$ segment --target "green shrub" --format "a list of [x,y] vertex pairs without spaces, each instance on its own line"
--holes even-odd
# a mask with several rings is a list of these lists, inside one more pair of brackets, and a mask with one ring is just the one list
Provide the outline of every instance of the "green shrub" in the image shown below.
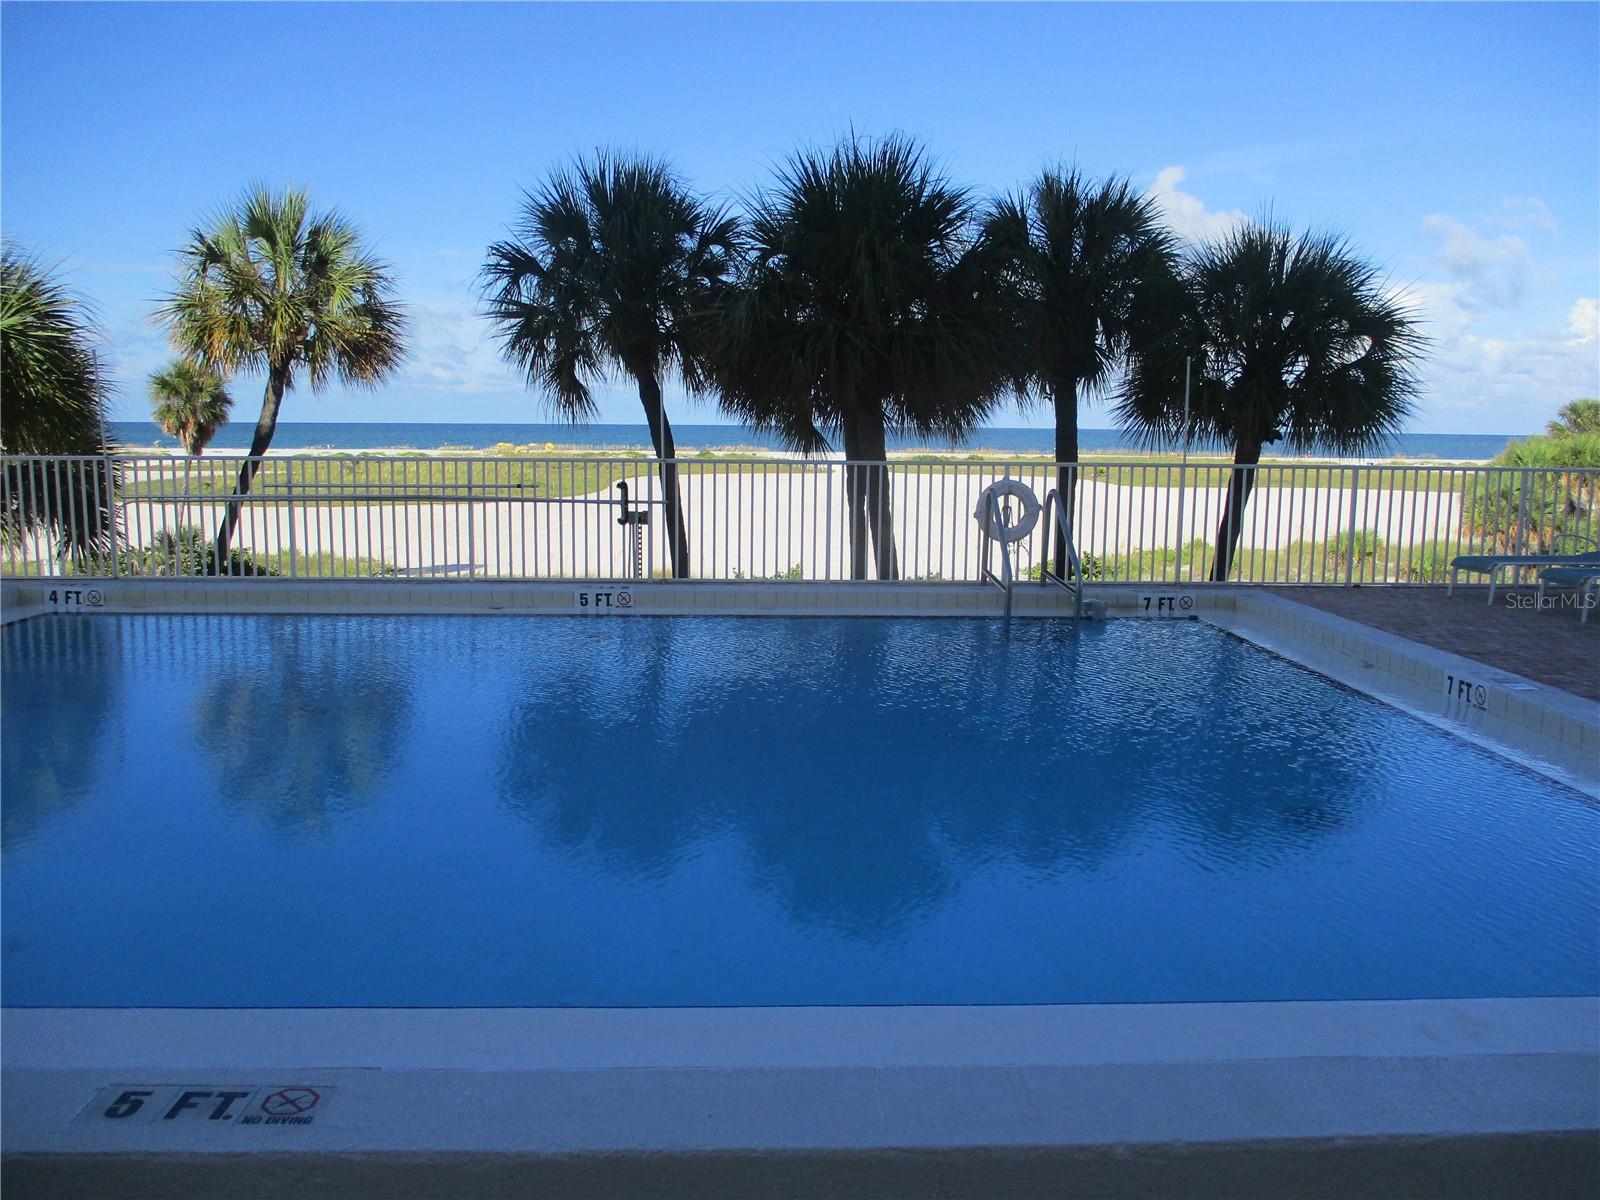
[[1595,476],[1577,473],[1581,469],[1600,468],[1600,434],[1579,432],[1536,437],[1514,443],[1493,461],[1495,466],[1523,468],[1529,472],[1511,471],[1487,473],[1474,477],[1465,489],[1463,508],[1463,532],[1491,551],[1509,552],[1518,549],[1533,553],[1548,551],[1567,533],[1587,533],[1596,526],[1597,488]]
[[126,575],[201,577],[220,574],[232,576],[274,576],[280,572],[255,561],[249,552],[236,548],[230,550],[225,569],[218,573],[213,543],[207,534],[194,526],[183,526],[175,530],[162,530],[156,533],[149,546],[126,549],[118,555],[118,573]]

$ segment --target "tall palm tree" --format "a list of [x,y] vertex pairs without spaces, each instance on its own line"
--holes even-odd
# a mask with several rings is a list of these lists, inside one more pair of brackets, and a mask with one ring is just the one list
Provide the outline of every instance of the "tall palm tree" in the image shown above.
[[394,283],[389,267],[363,246],[358,229],[337,212],[313,213],[306,192],[291,189],[278,193],[257,186],[203,229],[195,229],[180,253],[180,283],[159,312],[179,353],[222,375],[259,370],[267,374],[263,403],[248,454],[215,541],[216,560],[225,564],[243,503],[273,438],[283,398],[303,373],[314,392],[336,379],[348,385],[375,386],[390,376],[404,358],[405,320],[392,298]]
[[[0,249],[0,452],[7,455],[104,456],[109,451],[107,416],[110,389],[96,350],[97,336],[80,303],[32,257],[7,241]],[[33,530],[46,529],[60,553],[81,562],[110,551],[114,537],[114,497],[119,476],[115,465],[103,457],[93,462],[6,464],[3,499],[0,503],[0,537],[15,542]]]
[[751,246],[741,285],[712,313],[707,338],[723,404],[730,412],[808,452],[828,447],[827,434],[841,439],[847,461],[864,464],[846,471],[853,579],[867,578],[869,534],[879,579],[898,577],[885,440],[892,429],[958,439],[970,432],[1004,392],[1005,322],[989,291],[993,275],[985,244],[976,236],[974,203],[969,192],[938,174],[921,145],[898,133],[877,141],[851,136],[830,150],[810,150],[792,156],[771,187],[751,200]]
[[[1075,170],[1047,170],[1022,193],[995,201],[985,221],[985,231],[1002,254],[1015,318],[1014,383],[1025,404],[1036,399],[1051,405],[1055,418],[1055,457],[1057,464],[1076,464],[1079,458],[1078,407],[1080,394],[1101,391],[1129,355],[1140,352],[1138,331],[1151,325],[1149,310],[1171,297],[1177,265],[1175,243],[1152,200],[1135,191],[1126,179],[1111,178],[1096,184]],[[1074,499],[1073,466],[1060,465],[1056,485],[1071,516]],[[1066,556],[1064,530],[1052,554],[1058,573]]]
[[[1185,302],[1165,337],[1134,361],[1116,408],[1124,429],[1162,440],[1189,434],[1234,445],[1234,454],[1211,574],[1214,582],[1228,579],[1263,447],[1277,442],[1298,453],[1322,448],[1351,454],[1377,449],[1403,426],[1417,390],[1414,370],[1426,343],[1402,302],[1388,293],[1373,267],[1361,261],[1339,237],[1322,234],[1294,234],[1278,224],[1248,224],[1196,249],[1184,268]],[[1183,359],[1193,356],[1194,382],[1189,429],[1183,427]]]
[[187,454],[198,457],[228,418],[233,401],[221,377],[202,364],[186,359],[178,359],[150,377],[149,387],[153,408],[153,420],[165,433],[178,439]]
[[691,334],[695,315],[726,284],[738,245],[738,224],[727,212],[700,202],[662,160],[601,152],[552,173],[537,191],[527,194],[511,239],[490,246],[484,268],[488,318],[497,326],[504,358],[523,371],[530,387],[541,389],[562,417],[578,422],[596,414],[590,387],[616,371],[634,379],[659,461],[672,571],[678,579],[689,575],[689,551],[672,430],[663,399],[663,382],[674,373],[693,392],[704,386],[703,364]]

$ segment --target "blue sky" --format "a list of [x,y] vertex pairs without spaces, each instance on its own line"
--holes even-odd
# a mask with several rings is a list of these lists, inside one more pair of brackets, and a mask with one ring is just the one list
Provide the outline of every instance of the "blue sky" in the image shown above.
[[[1017,187],[1048,161],[1075,161],[1091,173],[1121,173],[1155,194],[1181,234],[1199,238],[1267,208],[1295,225],[1338,229],[1407,293],[1434,340],[1416,432],[1531,432],[1571,397],[1600,394],[1596,302],[1600,294],[1600,5],[1247,5],[210,5],[5,3],[0,10],[0,228],[53,264],[99,312],[122,419],[147,415],[143,379],[168,356],[149,314],[170,283],[174,251],[190,227],[253,181],[301,186],[355,218],[395,268],[415,325],[414,352],[403,374],[380,392],[291,392],[284,420],[545,420],[548,410],[499,359],[477,310],[474,279],[486,245],[504,234],[522,189],[575,153],[601,145],[662,153],[705,193],[732,199],[757,187],[794,147],[857,131],[904,130],[926,139],[951,176],[986,193]],[[602,420],[639,422],[636,397],[620,386],[601,395]],[[254,416],[260,381],[240,379],[238,417]],[[716,421],[715,409],[678,400],[677,420]],[[998,413],[994,424],[1047,423],[1043,414]],[[1110,423],[1092,403],[1083,424]]]

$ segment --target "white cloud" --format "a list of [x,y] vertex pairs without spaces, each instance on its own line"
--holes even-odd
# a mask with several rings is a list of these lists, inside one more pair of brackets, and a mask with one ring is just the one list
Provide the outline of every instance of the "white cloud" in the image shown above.
[[1535,229],[1551,233],[1557,232],[1559,227],[1554,215],[1540,198],[1528,196],[1512,196],[1504,199],[1500,209],[1484,218],[1482,222],[1485,227],[1515,229]]
[[514,368],[503,362],[489,322],[482,318],[471,300],[434,297],[407,305],[411,326],[409,341],[411,352],[396,382],[429,392],[453,392],[467,395],[520,393],[524,387]]
[[1568,313],[1568,327],[1571,343],[1579,345],[1596,341],[1600,336],[1600,301],[1595,298],[1579,298],[1574,303]]
[[[1420,369],[1425,426],[1503,432],[1539,430],[1565,401],[1600,390],[1600,359],[1594,343],[1600,335],[1600,305],[1592,298],[1563,299],[1559,274],[1541,267],[1524,238],[1494,230],[1515,228],[1555,232],[1556,224],[1543,203],[1531,197],[1511,197],[1495,212],[1470,223],[1448,214],[1432,214],[1423,220],[1424,229],[1442,239],[1433,257],[1443,277],[1421,281],[1396,294],[1412,309],[1431,345]],[[1518,328],[1508,323],[1525,300],[1536,317],[1530,327]]]
[[1458,280],[1422,282],[1392,293],[1410,308],[1431,343],[1420,370],[1425,426],[1510,433],[1541,428],[1561,404],[1577,396],[1594,394],[1600,387],[1600,365],[1594,349],[1597,316],[1595,300],[1580,299],[1572,305],[1565,329],[1551,328],[1502,335],[1486,332],[1484,312],[1467,301],[1471,284]]
[[1182,238],[1192,241],[1208,241],[1224,235],[1249,220],[1242,210],[1210,211],[1199,198],[1178,187],[1186,177],[1185,167],[1176,165],[1162,169],[1145,195],[1153,199],[1170,228]]
[[1520,302],[1525,292],[1532,259],[1527,244],[1522,238],[1508,234],[1490,238],[1482,236],[1462,221],[1446,214],[1432,214],[1423,219],[1423,228],[1444,238],[1435,258],[1455,282],[1461,285],[1458,294],[1460,304],[1475,310],[1515,305]]

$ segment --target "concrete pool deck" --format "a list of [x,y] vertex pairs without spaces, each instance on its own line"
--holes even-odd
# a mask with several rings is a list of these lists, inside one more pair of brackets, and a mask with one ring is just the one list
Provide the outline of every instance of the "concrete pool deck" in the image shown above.
[[1451,595],[1442,587],[1307,587],[1269,589],[1275,595],[1559,688],[1589,700],[1600,701],[1600,614],[1583,623],[1573,590],[1549,591],[1544,609],[1537,608],[1537,588],[1499,587],[1493,606],[1487,603],[1488,587],[1458,586]]
[[[1595,1089],[1600,1000],[1583,999],[887,1008],[609,1010],[12,1010],[5,1015],[6,1194],[155,1196],[670,1195],[955,1195],[1001,1186],[1014,1195],[1589,1195],[1600,1183],[1600,1093]],[[214,1097],[229,1089],[316,1089],[322,1105],[314,1123],[264,1126],[210,1119]],[[157,1108],[129,1119],[103,1115],[108,1089],[156,1092]],[[181,1109],[162,1090],[205,1098]]]

